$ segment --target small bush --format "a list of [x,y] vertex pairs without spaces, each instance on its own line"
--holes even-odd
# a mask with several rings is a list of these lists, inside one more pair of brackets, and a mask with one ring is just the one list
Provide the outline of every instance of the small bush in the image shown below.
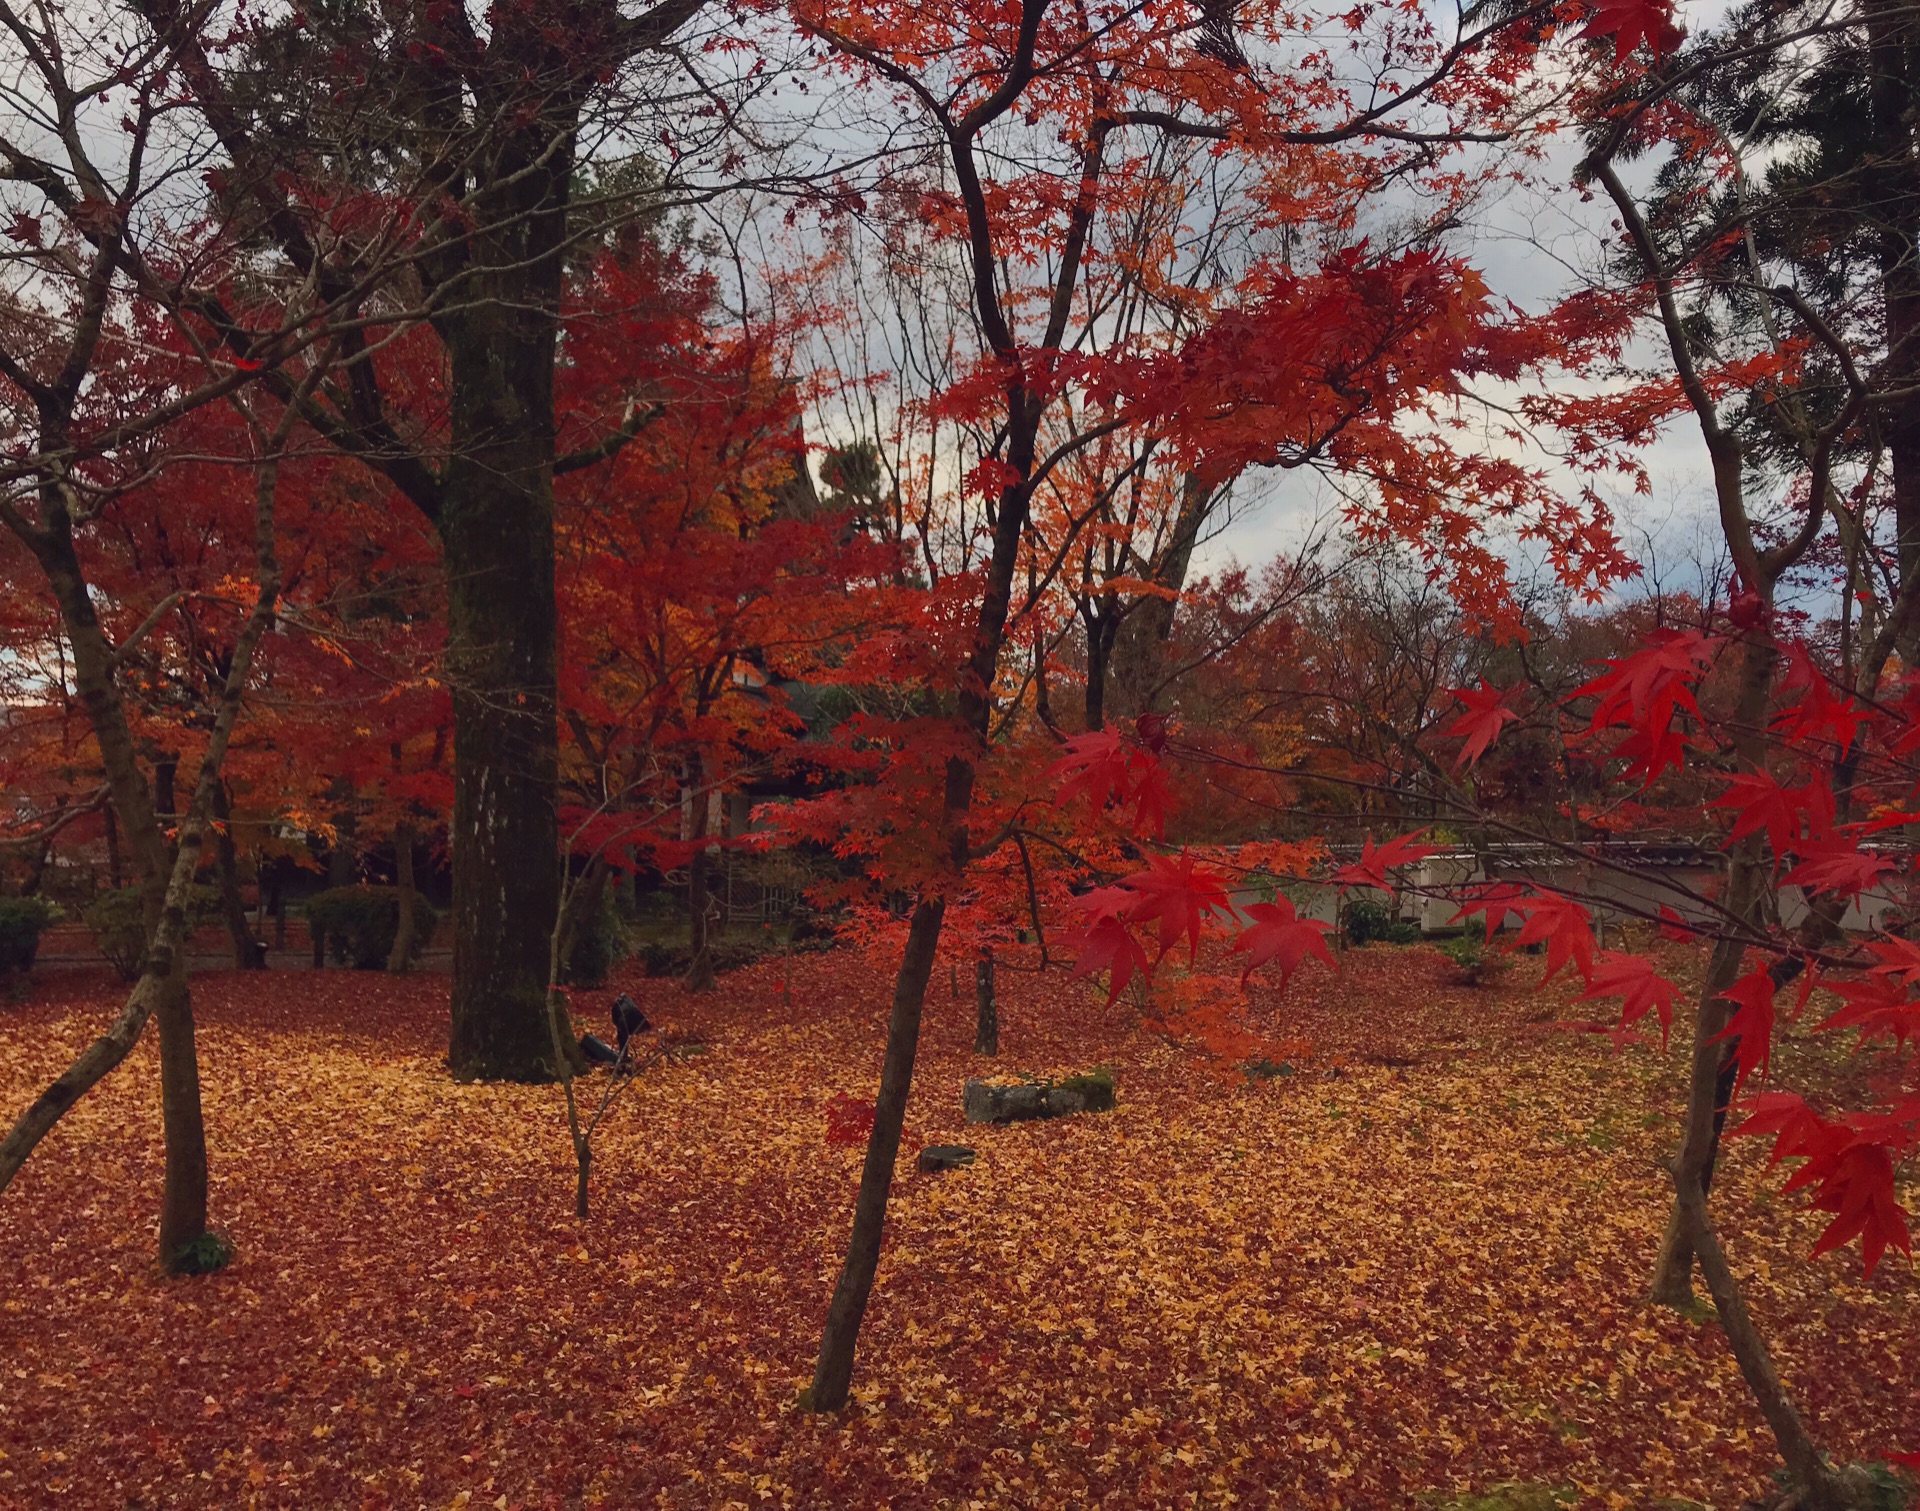
[[1459,980],[1464,984],[1477,986],[1486,984],[1510,967],[1512,961],[1506,954],[1488,949],[1479,937],[1468,933],[1441,942],[1435,947],[1454,964]]
[[[336,963],[367,971],[385,968],[398,932],[400,899],[394,887],[359,885],[328,889],[311,896],[304,907],[311,931],[325,938],[329,954]],[[439,912],[416,893],[413,958],[417,958],[430,942],[439,921]]]
[[30,969],[34,963],[41,932],[55,919],[58,910],[43,897],[0,897],[0,975]]
[[[138,977],[147,942],[141,888],[127,887],[103,894],[89,906],[83,918],[95,937],[97,947],[123,980],[131,982]],[[189,940],[200,927],[220,919],[221,901],[217,888],[201,885],[190,889],[186,906],[186,935]]]
[[[722,935],[710,939],[710,955],[716,974],[748,966],[770,955],[782,952],[778,940]],[[693,963],[690,943],[651,941],[642,946],[637,953],[645,975],[649,977],[678,977],[686,975]]]
[[593,987],[604,983],[613,966],[632,952],[629,931],[619,911],[611,886],[602,891],[598,910],[576,930],[565,968],[566,984]]
[[212,1273],[224,1267],[233,1257],[232,1243],[223,1234],[208,1230],[178,1247],[171,1256],[168,1268],[173,1274],[194,1276]]
[[1393,944],[1411,943],[1420,939],[1421,931],[1417,923],[1396,918],[1386,904],[1366,899],[1357,899],[1347,904],[1343,914],[1343,928],[1347,944],[1361,947],[1375,941]]

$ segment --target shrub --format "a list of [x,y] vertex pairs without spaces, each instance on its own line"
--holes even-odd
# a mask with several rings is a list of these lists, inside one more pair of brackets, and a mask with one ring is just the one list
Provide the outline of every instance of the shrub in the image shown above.
[[0,974],[30,969],[35,961],[40,934],[57,914],[57,909],[43,897],[0,897]]
[[[141,889],[134,885],[103,894],[89,906],[83,918],[95,937],[97,947],[124,981],[137,979],[147,943]],[[220,918],[221,902],[217,888],[203,885],[190,888],[186,906],[186,937],[190,939],[199,928]]]
[[1375,941],[1396,944],[1416,942],[1422,935],[1417,923],[1396,918],[1387,904],[1365,899],[1357,899],[1348,903],[1343,911],[1343,928],[1348,945],[1362,946]]
[[1512,962],[1505,953],[1489,950],[1478,936],[1468,933],[1441,942],[1435,947],[1455,965],[1459,981],[1476,986],[1486,984],[1493,978],[1508,969]]
[[[723,935],[710,939],[710,954],[716,974],[748,966],[769,955],[781,952],[777,940]],[[642,946],[637,953],[647,977],[683,977],[692,966],[691,944],[683,942],[670,943],[654,941]]]
[[[311,896],[304,905],[309,925],[316,937],[324,936],[328,952],[336,963],[366,971],[385,968],[398,932],[400,898],[396,887],[358,885],[328,889]],[[439,912],[416,893],[413,958],[417,958],[430,942],[439,920]]]
[[613,890],[610,886],[602,891],[599,908],[577,930],[569,951],[564,973],[566,984],[591,987],[603,984],[613,966],[632,952],[629,931],[619,911]]

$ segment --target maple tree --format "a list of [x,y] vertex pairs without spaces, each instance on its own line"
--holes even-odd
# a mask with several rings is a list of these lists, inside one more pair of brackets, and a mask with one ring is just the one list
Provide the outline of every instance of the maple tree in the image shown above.
[[914,188],[918,216],[947,241],[981,346],[926,402],[984,442],[962,471],[959,562],[931,585],[938,649],[909,668],[951,712],[894,741],[897,785],[940,794],[937,818],[919,821],[888,876],[915,891],[851,1238],[829,1311],[809,1402],[822,1411],[844,1404],[879,1247],[926,990],[947,909],[971,864],[999,849],[988,792],[1014,792],[985,771],[996,755],[996,691],[1009,634],[1045,647],[1039,595],[1085,540],[1095,543],[1121,467],[1091,466],[1078,516],[1054,523],[1021,603],[1015,594],[1040,492],[1131,425],[1166,435],[1165,459],[1210,485],[1248,466],[1339,466],[1380,484],[1352,513],[1359,530],[1409,540],[1499,616],[1504,569],[1476,535],[1488,514],[1513,518],[1546,541],[1562,571],[1591,584],[1626,570],[1603,517],[1555,500],[1528,469],[1416,433],[1410,422],[1457,398],[1466,372],[1518,373],[1533,358],[1535,336],[1502,320],[1474,269],[1429,247],[1374,253],[1356,233],[1317,258],[1258,260],[1237,283],[1235,302],[1193,331],[1144,331],[1134,340],[1069,342],[1077,301],[1114,252],[1109,237],[1154,171],[1156,142],[1200,141],[1250,160],[1273,226],[1313,221],[1351,233],[1370,187],[1416,166],[1511,104],[1535,35],[1507,18],[1447,34],[1419,24],[1378,67],[1371,105],[1348,93],[1335,73],[1253,66],[1239,50],[1289,35],[1294,17],[1243,7],[1230,26],[1194,11],[1093,17],[1034,0],[1004,15],[882,5],[851,14],[796,7],[796,17],[843,71],[907,104],[927,136],[932,171]]
[[[479,17],[460,4],[378,15],[346,8],[298,11],[225,35],[201,12],[163,3],[136,3],[132,14],[170,41],[189,101],[220,148],[216,203],[226,235],[276,262],[281,276],[351,313],[342,350],[347,375],[306,400],[302,422],[377,473],[430,524],[443,553],[454,794],[451,832],[457,993],[449,1051],[457,1074],[519,1078],[547,1076],[546,942],[556,906],[558,730],[553,478],[602,464],[660,413],[643,386],[626,391],[608,422],[568,450],[555,397],[569,258],[584,238],[640,217],[651,196],[631,161],[593,190],[595,165],[578,157],[603,114],[645,109],[648,65],[701,10],[701,0],[669,0],[634,17],[615,6],[514,5]],[[216,339],[284,391],[276,345],[238,306],[205,309]]]

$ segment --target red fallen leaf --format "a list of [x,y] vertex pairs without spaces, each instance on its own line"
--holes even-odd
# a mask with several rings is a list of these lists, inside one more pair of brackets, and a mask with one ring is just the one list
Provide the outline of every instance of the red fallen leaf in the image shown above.
[[1253,923],[1234,939],[1232,950],[1249,952],[1249,959],[1242,977],[1243,986],[1255,969],[1271,961],[1279,961],[1282,986],[1309,953],[1316,956],[1331,966],[1334,962],[1323,937],[1331,926],[1324,921],[1299,918],[1292,901],[1282,896],[1271,902],[1253,903],[1244,910]]
[[857,1146],[865,1143],[872,1130],[875,1117],[875,1106],[840,1091],[830,1098],[826,1114],[826,1143],[830,1146]]
[[1467,711],[1450,723],[1443,732],[1447,736],[1463,736],[1463,745],[1454,763],[1454,770],[1475,764],[1496,737],[1506,722],[1517,720],[1520,715],[1504,705],[1507,690],[1494,688],[1482,676],[1479,689],[1449,688],[1450,694],[1465,706]]
[[467,1400],[473,1399],[477,1392],[476,1387],[469,1385],[455,1385],[453,1392],[457,1397]]
[[[1597,0],[1591,18],[1579,35],[1583,39],[1614,38],[1616,64],[1629,56],[1642,41],[1646,42],[1656,59],[1678,47],[1687,34],[1673,20],[1670,6],[1662,0]],[[1730,606],[1730,616],[1740,623],[1739,615],[1748,607],[1737,601]],[[1758,596],[1748,592],[1745,596],[1758,605]]]
[[1887,1462],[1911,1468],[1920,1469],[1920,1451],[1914,1452],[1889,1452],[1884,1455]]
[[1333,880],[1342,885],[1368,885],[1384,890],[1388,889],[1387,869],[1415,863],[1424,858],[1439,852],[1440,847],[1416,843],[1425,830],[1416,830],[1389,840],[1376,847],[1370,831],[1364,839],[1362,852],[1358,860],[1339,866],[1333,873]]

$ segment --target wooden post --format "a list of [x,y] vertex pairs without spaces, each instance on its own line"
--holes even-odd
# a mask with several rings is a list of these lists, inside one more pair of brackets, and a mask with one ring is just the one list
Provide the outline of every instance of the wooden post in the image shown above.
[[997,1009],[994,992],[994,959],[991,947],[982,947],[976,966],[976,1033],[974,1045],[974,1053],[991,1056],[997,1054],[998,1032]]

